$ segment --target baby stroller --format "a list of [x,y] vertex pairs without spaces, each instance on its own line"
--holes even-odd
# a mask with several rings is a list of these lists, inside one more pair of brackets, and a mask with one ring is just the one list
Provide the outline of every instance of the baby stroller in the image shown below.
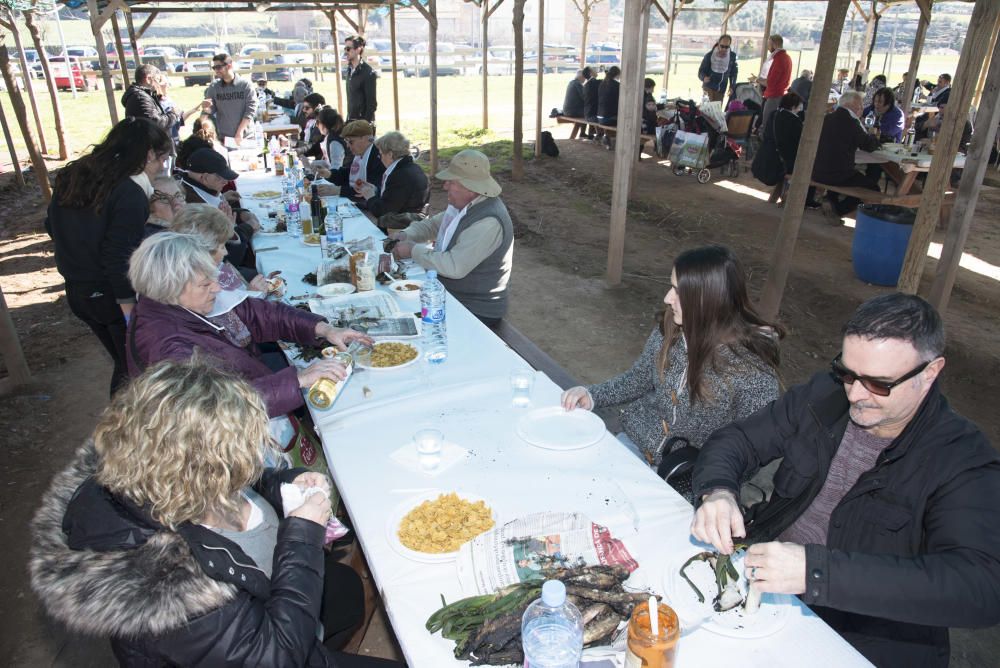
[[736,177],[739,172],[738,164],[743,149],[724,132],[720,132],[720,128],[713,119],[701,112],[693,101],[680,101],[676,102],[676,131],[671,139],[669,155],[674,175],[695,175],[699,183],[705,184],[711,180],[711,170],[721,168],[722,175]]

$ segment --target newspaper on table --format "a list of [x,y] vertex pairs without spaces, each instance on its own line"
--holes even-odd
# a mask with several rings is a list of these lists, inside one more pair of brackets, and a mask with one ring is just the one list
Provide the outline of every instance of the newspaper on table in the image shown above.
[[461,547],[457,561],[459,577],[463,591],[469,593],[487,594],[509,585],[524,581],[544,579],[543,571],[555,568],[568,568],[592,565],[620,565],[632,572],[639,566],[620,539],[614,538],[606,527],[594,523],[582,513],[541,512],[519,518],[482,534]]

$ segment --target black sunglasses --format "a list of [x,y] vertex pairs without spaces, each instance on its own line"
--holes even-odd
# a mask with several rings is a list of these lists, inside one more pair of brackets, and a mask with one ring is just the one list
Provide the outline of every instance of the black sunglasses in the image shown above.
[[842,362],[842,352],[831,361],[831,369],[836,379],[847,386],[860,381],[862,386],[871,393],[878,396],[889,396],[893,388],[914,377],[926,368],[933,360],[925,361],[910,371],[894,381],[884,381],[861,376],[844,366]]

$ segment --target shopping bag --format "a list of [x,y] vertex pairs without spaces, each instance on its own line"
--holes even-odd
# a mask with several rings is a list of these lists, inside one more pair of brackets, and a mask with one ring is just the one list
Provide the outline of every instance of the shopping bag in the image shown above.
[[675,134],[668,158],[673,166],[680,167],[701,168],[707,163],[708,153],[708,136],[704,134],[696,134],[683,131],[679,131]]

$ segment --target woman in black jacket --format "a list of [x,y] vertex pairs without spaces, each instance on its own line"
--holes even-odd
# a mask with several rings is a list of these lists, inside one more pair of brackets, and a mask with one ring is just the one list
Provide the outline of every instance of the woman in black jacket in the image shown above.
[[621,74],[620,67],[613,66],[607,70],[605,77],[600,85],[598,96],[598,122],[604,125],[616,126],[619,102],[620,84],[618,80]]
[[[771,126],[764,134],[761,152],[776,152],[783,166],[782,179],[793,172],[796,157],[803,127],[801,113],[804,107],[802,98],[794,92],[788,92],[781,98],[778,110],[767,119]],[[812,209],[819,208],[820,204],[814,200],[814,188],[810,187],[805,206]]]
[[115,125],[103,140],[87,154],[68,164],[58,172],[45,226],[54,243],[56,266],[66,283],[67,301],[72,312],[90,327],[112,358],[114,366],[110,389],[113,395],[126,379],[125,336],[127,318],[137,300],[127,277],[128,260],[132,252],[142,241],[153,189],[150,179],[163,172],[165,159],[171,155],[173,144],[167,132],[147,119],[128,118]]
[[80,449],[71,465],[56,477],[32,523],[33,543],[30,567],[32,586],[49,613],[75,631],[110,638],[115,655],[123,666],[308,666],[312,667],[395,666],[391,662],[336,653],[363,617],[363,591],[357,575],[324,552],[325,527],[331,515],[330,484],[326,476],[301,469],[264,469],[265,454],[270,448],[266,409],[260,396],[241,378],[198,360],[156,364],[115,397],[96,428],[94,438]]
[[365,200],[365,208],[375,216],[380,217],[387,214],[410,213],[421,213],[429,200],[429,181],[421,168],[413,162],[410,152],[410,144],[408,139],[399,132],[390,132],[376,139],[375,145],[386,168],[381,184],[365,183],[359,185],[355,183],[355,189]]

